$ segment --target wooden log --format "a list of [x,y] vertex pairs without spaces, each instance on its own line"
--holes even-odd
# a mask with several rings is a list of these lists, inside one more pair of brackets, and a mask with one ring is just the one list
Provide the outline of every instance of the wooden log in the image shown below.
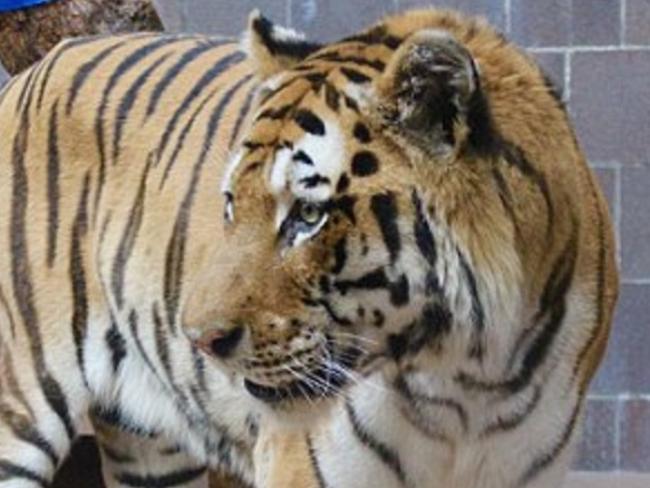
[[0,61],[11,75],[17,74],[41,58],[63,38],[101,34],[147,31],[163,31],[163,25],[151,0],[58,0],[53,2],[0,14]]

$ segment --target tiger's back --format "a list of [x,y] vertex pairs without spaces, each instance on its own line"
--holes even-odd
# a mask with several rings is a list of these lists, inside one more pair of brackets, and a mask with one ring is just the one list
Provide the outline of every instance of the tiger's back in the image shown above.
[[[204,370],[202,360],[179,331],[176,314],[186,291],[183,286],[200,265],[206,245],[220,239],[221,199],[217,191],[222,162],[245,121],[256,84],[244,56],[233,41],[213,38],[140,34],[131,36],[69,40],[58,46],[44,60],[9,82],[0,99],[0,353],[0,486],[44,486],[66,454],[89,408],[109,452],[119,446],[117,460],[136,456],[137,443],[121,439],[128,432],[160,438],[161,450],[176,443],[187,444],[200,461],[189,461],[182,450],[170,451],[162,465],[151,460],[148,468],[105,458],[105,465],[115,464],[114,477],[176,474],[191,484],[202,478],[208,458],[221,459],[242,471],[249,461],[246,410],[240,406],[234,423],[226,427],[208,426],[209,411],[226,380]],[[234,408],[225,400],[216,403],[220,409]]]

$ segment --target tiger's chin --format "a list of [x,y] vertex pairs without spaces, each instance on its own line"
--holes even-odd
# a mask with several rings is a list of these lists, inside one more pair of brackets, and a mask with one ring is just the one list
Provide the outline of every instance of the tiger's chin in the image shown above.
[[243,384],[245,390],[259,402],[263,415],[270,421],[284,428],[300,429],[312,426],[314,422],[326,417],[342,397],[343,391],[347,385],[347,377],[343,374],[336,374],[332,372],[318,371],[311,374],[309,379],[295,380],[289,383],[280,385],[266,385],[255,382],[249,379],[244,379]]

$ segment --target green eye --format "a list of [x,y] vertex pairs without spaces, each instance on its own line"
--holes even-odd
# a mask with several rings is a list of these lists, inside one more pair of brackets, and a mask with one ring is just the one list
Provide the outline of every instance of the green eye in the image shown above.
[[319,222],[323,214],[321,208],[317,205],[313,203],[307,202],[302,202],[299,209],[299,215],[301,220],[310,225],[314,225]]

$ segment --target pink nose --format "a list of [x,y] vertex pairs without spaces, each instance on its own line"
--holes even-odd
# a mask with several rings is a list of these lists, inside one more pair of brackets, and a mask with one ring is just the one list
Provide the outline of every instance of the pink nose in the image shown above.
[[230,329],[218,329],[205,332],[196,342],[197,347],[206,353],[222,359],[230,357],[235,351],[237,347],[241,342],[244,335],[244,329],[241,325]]

